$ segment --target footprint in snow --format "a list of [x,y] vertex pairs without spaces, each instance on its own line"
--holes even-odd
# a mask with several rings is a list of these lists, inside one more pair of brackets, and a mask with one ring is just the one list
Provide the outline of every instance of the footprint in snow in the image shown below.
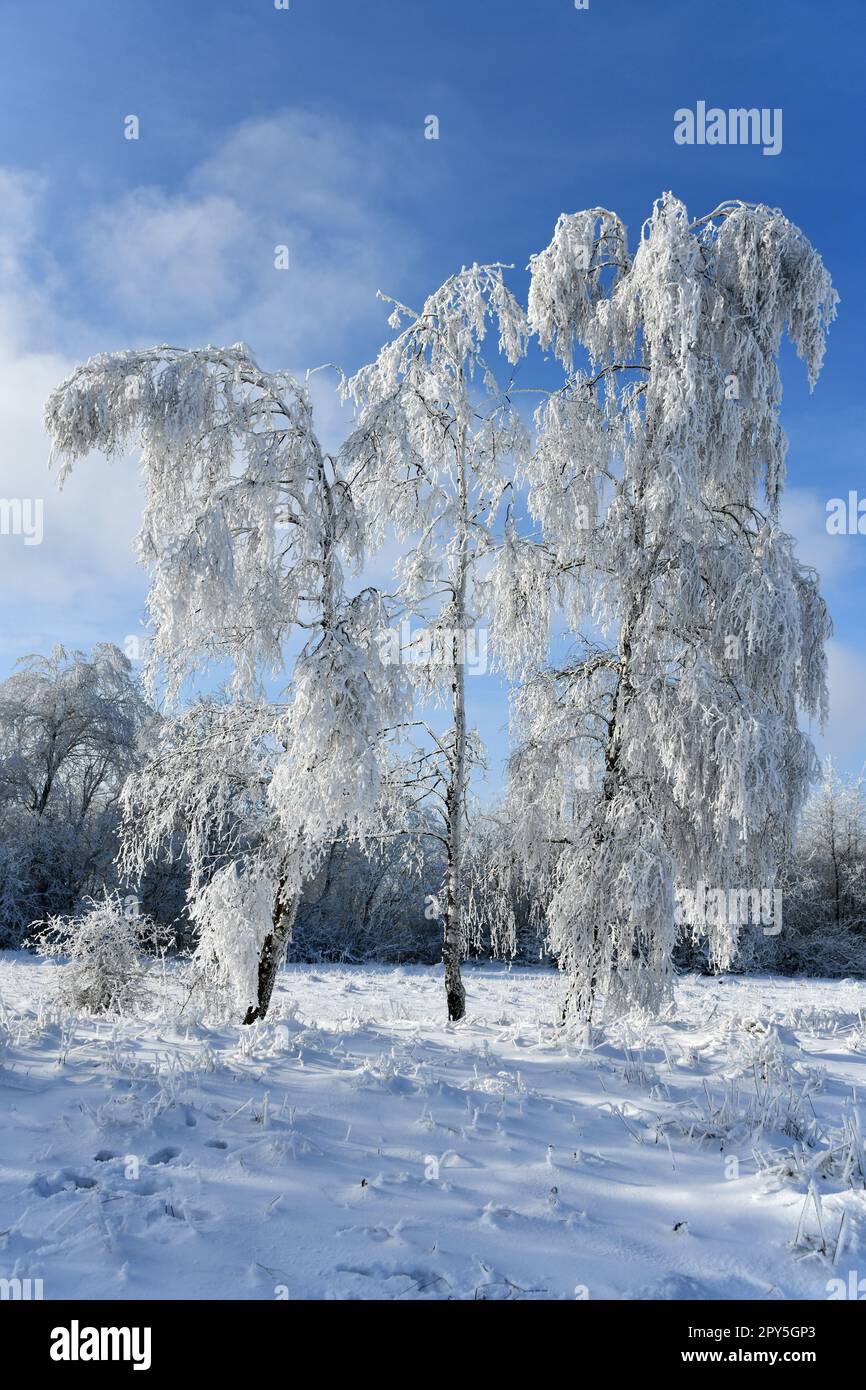
[[181,1150],[172,1146],[165,1146],[150,1156],[147,1162],[151,1165],[156,1165],[167,1164],[176,1158],[180,1156]]
[[81,1175],[69,1170],[63,1170],[53,1175],[42,1174],[35,1176],[30,1185],[33,1190],[39,1195],[47,1198],[64,1191],[85,1190],[90,1190],[97,1187],[96,1180],[85,1175]]

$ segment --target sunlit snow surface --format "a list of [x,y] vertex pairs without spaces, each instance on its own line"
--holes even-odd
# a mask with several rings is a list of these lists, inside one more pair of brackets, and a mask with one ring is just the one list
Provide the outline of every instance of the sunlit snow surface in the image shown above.
[[630,1020],[587,1043],[555,1026],[560,981],[552,970],[467,967],[468,1018],[446,1026],[440,969],[294,966],[283,971],[270,1020],[250,1029],[184,1023],[182,969],[175,972],[159,1018],[111,1024],[86,1017],[53,1018],[44,1003],[56,965],[0,953],[0,1041],[0,1277],[42,1278],[45,1298],[442,1299],[502,1298],[825,1299],[829,1280],[866,1267],[866,1201],[862,1186],[866,1040],[866,982],[686,977],[677,984],[677,1012],[659,1023]]

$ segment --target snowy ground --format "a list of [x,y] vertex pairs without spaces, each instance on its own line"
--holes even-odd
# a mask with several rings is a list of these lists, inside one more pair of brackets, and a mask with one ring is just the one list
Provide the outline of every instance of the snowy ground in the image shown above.
[[5,1048],[0,1075],[0,1277],[43,1278],[45,1298],[491,1298],[826,1299],[828,1280],[866,1269],[866,1215],[859,1130],[866,1092],[866,983],[734,978],[680,981],[677,1014],[659,1023],[623,1025],[589,1047],[564,1039],[554,1023],[560,981],[552,972],[487,966],[466,969],[470,1016],[458,1026],[444,1026],[441,971],[423,968],[293,967],[283,973],[271,1021],[252,1029],[206,1027],[162,1020],[122,1022],[53,1018],[44,1003],[56,965],[0,953]]

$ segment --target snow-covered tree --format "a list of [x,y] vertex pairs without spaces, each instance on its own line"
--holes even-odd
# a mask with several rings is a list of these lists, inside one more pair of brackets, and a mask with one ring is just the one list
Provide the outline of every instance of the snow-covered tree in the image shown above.
[[841,774],[830,758],[823,764],[821,780],[808,799],[797,835],[797,858],[803,869],[809,872],[815,898],[821,902],[819,916],[837,923],[855,923],[862,931],[866,926],[866,787],[863,774],[856,778]]
[[[178,698],[186,680],[214,663],[230,666],[233,695],[274,715],[266,732],[277,749],[266,793],[274,825],[267,847],[241,863],[229,862],[219,872],[250,882],[250,902],[263,899],[253,882],[265,877],[272,887],[270,921],[248,924],[258,943],[257,986],[246,1012],[247,1023],[264,1016],[290,934],[299,895],[331,838],[340,831],[359,837],[375,823],[383,764],[379,730],[403,714],[399,679],[380,659],[376,638],[383,621],[380,598],[369,589],[350,599],[344,591],[341,558],[356,567],[363,556],[363,529],[346,482],[315,436],[308,390],[287,373],[264,373],[244,344],[191,351],[168,347],[98,356],[74,372],[48,399],[45,418],[62,482],[75,460],[95,449],[114,456],[129,446],[139,446],[147,500],[136,553],[151,575],[148,610],[152,632],[145,675],[150,690],[163,678],[169,700]],[[208,919],[208,949],[244,927],[236,911],[226,906],[238,897],[216,886],[192,906],[198,920]],[[307,633],[282,710],[263,701],[263,677],[284,673],[288,643],[300,630]],[[167,814],[172,787],[155,771],[140,784],[157,799],[140,821],[150,834]],[[208,779],[215,797],[226,796],[213,765]],[[189,778],[179,777],[175,813],[189,790]]]
[[[831,628],[814,573],[801,564],[778,519],[787,443],[779,421],[781,387],[778,355],[784,333],[792,340],[814,386],[838,300],[818,253],[780,211],[732,202],[693,222],[682,203],[668,194],[657,203],[632,259],[621,220],[602,208],[560,218],[549,247],[531,260],[530,325],[565,370],[564,383],[537,409],[538,442],[526,472],[529,508],[543,535],[539,546],[525,547],[527,626],[546,634],[552,593],[561,599],[576,648],[558,669],[539,668],[522,686],[515,709],[519,743],[511,764],[512,802],[527,863],[545,893],[549,944],[570,980],[567,1008],[586,1018],[598,993],[655,1007],[668,993],[676,895],[710,885],[728,889],[772,884],[778,846],[794,824],[816,770],[814,750],[798,723],[798,711],[821,719],[826,709],[824,642]],[[713,959],[728,960],[738,938],[735,922],[708,927]]]
[[[810,793],[796,831],[794,845],[780,845],[781,930],[742,932],[733,967],[746,972],[757,970],[827,977],[862,976],[866,971],[866,784],[863,776],[846,776],[828,758],[822,766],[820,782]],[[685,967],[708,967],[707,944],[683,932],[676,957]]]
[[282,749],[272,734],[285,712],[285,706],[252,701],[207,699],[196,702],[175,716],[161,720],[152,731],[146,758],[125,783],[121,798],[122,811],[120,868],[128,882],[141,881],[149,866],[165,854],[183,858],[188,866],[192,898],[225,864],[269,855],[277,826],[267,793]]
[[127,1016],[148,1003],[151,997],[144,952],[158,950],[160,946],[160,933],[153,923],[128,906],[117,893],[105,893],[101,899],[85,899],[77,913],[67,917],[52,915],[30,941],[43,954],[62,958],[56,993],[59,1002],[68,1007],[98,1014],[109,1013]]
[[[200,928],[198,963],[202,982],[208,992],[246,1010],[257,995],[257,960],[273,916],[265,893],[276,889],[272,878],[273,848],[282,838],[269,790],[282,749],[271,733],[286,715],[286,706],[208,699],[159,724],[143,765],[129,778],[124,789],[121,868],[129,881],[138,882],[151,866],[174,858],[187,866],[191,878],[193,915]],[[309,960],[429,960],[435,924],[424,918],[424,894],[437,889],[438,842],[426,837],[423,817],[409,814],[400,797],[391,797],[386,784],[377,825],[360,840],[341,833],[330,839],[315,872],[307,879],[293,922],[293,956]]]
[[466,1006],[460,964],[465,945],[464,837],[470,769],[481,758],[478,735],[468,727],[465,684],[468,654],[475,649],[476,631],[492,600],[484,590],[485,568],[501,540],[494,528],[510,483],[504,466],[525,448],[525,432],[519,417],[481,354],[491,320],[498,331],[499,354],[514,365],[526,349],[526,316],[504,283],[501,266],[474,266],[452,277],[429,297],[418,314],[392,300],[394,339],[345,385],[360,415],[341,455],[375,542],[382,542],[391,529],[406,548],[399,563],[392,619],[422,624],[401,650],[383,653],[414,676],[418,701],[443,703],[450,712],[451,727],[439,734],[420,719],[415,727],[423,733],[418,747],[404,762],[406,792],[413,806],[425,802],[438,817],[446,861],[440,902],[448,1018],[462,1019]]
[[866,785],[863,774],[856,777],[843,775],[828,757],[822,768],[821,780],[808,799],[798,830],[786,877],[784,931],[772,944],[776,948],[774,966],[811,974],[836,976],[862,974],[866,965]]
[[20,660],[14,673],[0,685],[0,834],[11,860],[0,894],[0,925],[12,939],[35,918],[73,909],[82,893],[91,892],[110,872],[116,846],[117,803],[125,778],[136,763],[138,736],[153,716],[134,680],[129,661],[117,647],[99,643],[88,657],[56,646],[48,657],[32,656]]
[[365,851],[345,839],[335,840],[315,878],[308,883],[299,911],[293,941],[293,958],[307,960],[418,962],[433,964],[441,957],[441,926],[427,910],[439,891],[442,880],[442,845],[435,837],[436,823],[430,816],[432,835],[425,836],[425,815],[409,814],[398,797],[392,802],[393,824],[386,820],[374,846],[368,843]]

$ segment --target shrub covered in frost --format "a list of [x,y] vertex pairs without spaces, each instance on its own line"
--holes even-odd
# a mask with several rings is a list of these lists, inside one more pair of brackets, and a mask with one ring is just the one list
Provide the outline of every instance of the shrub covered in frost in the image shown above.
[[63,959],[57,994],[63,1004],[91,1013],[127,1015],[141,1008],[149,1000],[148,966],[142,959],[143,951],[156,945],[156,931],[150,920],[138,914],[137,904],[114,894],[106,894],[102,900],[85,899],[81,912],[65,917],[53,916],[31,936],[32,944],[42,953]]

